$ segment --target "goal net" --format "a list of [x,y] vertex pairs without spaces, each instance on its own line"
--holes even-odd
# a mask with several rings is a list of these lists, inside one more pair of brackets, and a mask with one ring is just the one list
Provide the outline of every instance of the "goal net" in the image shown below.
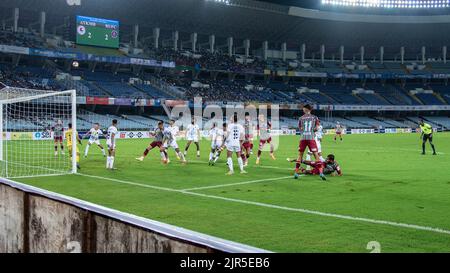
[[[76,172],[76,135],[72,134],[71,141],[64,139],[70,122],[72,125],[72,130],[76,132],[76,90],[62,91],[54,91],[29,89],[10,87],[2,87],[0,83],[0,176],[9,178],[16,177],[26,177],[67,174]],[[68,148],[68,142],[73,144]]]

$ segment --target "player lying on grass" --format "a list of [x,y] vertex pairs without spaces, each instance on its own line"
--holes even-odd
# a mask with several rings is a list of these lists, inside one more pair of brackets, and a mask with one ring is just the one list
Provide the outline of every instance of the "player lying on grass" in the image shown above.
[[60,150],[62,155],[64,155],[64,146],[63,141],[64,129],[62,120],[57,120],[57,122],[51,127],[51,131],[53,132],[55,156],[59,155],[58,154],[58,145],[60,146]]
[[243,126],[238,123],[237,114],[233,118],[232,123],[227,126],[226,141],[225,145],[227,149],[227,164],[229,168],[227,175],[233,175],[234,173],[233,162],[232,157],[233,153],[236,153],[237,158],[241,174],[245,174],[246,173],[241,155],[241,149],[244,137],[244,130]]
[[180,150],[176,140],[176,137],[179,131],[179,127],[175,125],[175,122],[172,118],[169,122],[169,126],[166,128],[164,130],[163,147],[165,151],[166,159],[169,164],[170,160],[168,156],[168,150],[169,148],[173,148],[175,150],[177,157],[183,164],[187,162],[186,161],[185,158],[183,154]]
[[[76,139],[79,144],[82,145],[81,139],[80,138],[77,132],[73,132],[71,123],[68,124],[68,129],[65,133],[66,144],[67,146],[70,158],[72,159],[72,135],[75,134]],[[80,158],[80,153],[77,145],[76,147],[76,164],[78,169],[80,169],[80,164],[79,166]]]
[[435,147],[433,143],[433,129],[431,125],[427,123],[420,119],[419,124],[421,130],[422,146],[422,155],[425,155],[425,145],[427,141],[429,142],[431,146],[433,151],[433,155],[436,155]]
[[154,141],[150,143],[148,147],[144,150],[143,155],[140,157],[136,158],[136,160],[141,161],[143,161],[150,151],[155,148],[158,147],[160,152],[162,162],[167,165],[167,154],[163,146],[164,136],[164,122],[159,120],[158,125],[158,126],[154,132],[150,132],[150,137],[154,137]]
[[109,170],[114,170],[114,164],[116,148],[116,137],[118,133],[118,131],[117,126],[118,122],[115,118],[114,120],[113,118],[111,126],[108,128],[106,138],[106,143],[108,150],[108,154],[106,164],[106,168]]
[[184,155],[186,156],[190,146],[192,143],[193,141],[196,146],[197,150],[197,157],[200,157],[200,147],[199,143],[200,135],[200,130],[199,126],[195,123],[195,119],[196,118],[192,117],[191,124],[189,124],[186,130],[186,135],[187,143],[185,148]]
[[95,123],[93,127],[90,130],[83,138],[85,138],[89,137],[89,139],[85,149],[84,157],[86,158],[88,154],[90,146],[95,143],[101,150],[104,157],[106,156],[106,153],[104,147],[100,144],[100,140],[99,139],[102,134],[103,136],[103,133],[100,127],[99,123]]
[[[296,175],[299,173],[305,150],[308,148],[313,154],[317,163],[321,163],[320,157],[318,153],[317,145],[315,139],[315,133],[317,130],[320,123],[319,119],[315,115],[311,115],[312,109],[311,105],[307,104],[303,106],[304,115],[299,119],[299,128],[301,136],[299,147],[299,154],[296,165],[295,170]],[[322,180],[326,180],[325,176],[319,168],[319,175]]]
[[213,126],[209,132],[209,134],[211,138],[211,149],[209,157],[209,165],[214,165],[220,156],[220,154],[223,149],[224,132],[226,131],[226,123],[223,124],[223,129],[222,129],[218,127],[216,121],[215,123],[214,121]]
[[[324,162],[307,161],[307,160],[303,161],[303,165],[304,164],[311,167],[313,169],[307,170],[309,169],[300,168],[299,174],[298,173],[297,173],[293,176],[297,179],[300,173],[301,174],[310,175],[320,175],[320,173],[323,173],[329,175],[336,176],[334,175],[342,176],[343,174],[339,164],[335,161],[335,156],[331,153],[330,156],[329,154]],[[298,161],[293,161],[296,162]]]
[[257,130],[259,137],[260,141],[259,142],[259,146],[257,155],[256,164],[259,164],[262,151],[265,145],[268,144],[270,145],[270,155],[273,160],[275,160],[274,151],[274,147],[272,143],[271,132],[271,126],[272,126],[270,121],[266,121],[265,116],[261,113],[258,117],[258,123]]

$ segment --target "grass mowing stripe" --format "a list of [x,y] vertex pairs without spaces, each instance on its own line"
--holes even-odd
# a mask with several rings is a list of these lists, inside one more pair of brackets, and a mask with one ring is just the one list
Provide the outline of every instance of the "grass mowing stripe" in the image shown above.
[[191,192],[185,191],[184,194],[188,194],[201,197],[210,198],[231,202],[233,202],[251,205],[270,208],[304,213],[309,214],[335,218],[376,224],[386,225],[405,228],[426,231],[437,233],[450,235],[450,230],[447,230],[439,228],[423,226],[382,220],[359,217],[350,216],[346,215],[342,215],[311,210],[298,208],[294,208],[263,203],[251,201],[237,199],[205,194],[195,192]]
[[201,187],[190,188],[186,189],[182,189],[181,191],[191,191],[208,189],[219,188],[231,186],[243,185],[248,184],[264,182],[275,181],[282,180],[290,178],[292,178],[292,176],[285,176],[283,177],[273,178],[254,180],[242,182],[232,183],[217,185],[216,185]]
[[283,210],[288,211],[299,212],[307,214],[340,219],[370,223],[374,224],[385,225],[404,228],[425,231],[442,234],[450,235],[450,230],[439,228],[416,225],[397,222],[359,217],[329,213],[305,209],[281,206],[258,202],[244,200],[211,195],[188,191],[155,186],[148,185],[139,183],[104,177],[84,174],[77,174],[77,175],[99,179],[102,179],[118,183],[126,184],[141,187],[151,188],[154,189],[173,192],[200,197],[220,200],[224,201],[244,204]]
[[128,181],[111,178],[104,177],[100,176],[90,175],[81,173],[77,173],[76,175],[93,178],[97,179],[101,179],[110,181],[118,183],[131,185],[136,186],[149,188],[158,190],[176,192],[180,192],[180,190],[169,188],[156,186]]

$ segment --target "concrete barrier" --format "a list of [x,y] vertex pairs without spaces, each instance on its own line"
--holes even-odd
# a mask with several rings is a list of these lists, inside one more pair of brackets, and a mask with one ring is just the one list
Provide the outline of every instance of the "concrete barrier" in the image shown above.
[[82,252],[87,253],[209,253],[220,252],[243,253],[263,253],[267,251],[238,243],[199,233],[148,219],[114,210],[87,202],[6,179],[0,177],[0,253],[60,253],[67,252],[78,253]]

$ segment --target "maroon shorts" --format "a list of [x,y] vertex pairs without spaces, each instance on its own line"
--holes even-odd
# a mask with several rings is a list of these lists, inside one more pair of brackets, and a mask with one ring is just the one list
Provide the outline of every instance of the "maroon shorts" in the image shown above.
[[63,137],[61,136],[55,136],[54,139],[55,142],[62,142],[63,141]]
[[244,142],[242,145],[242,146],[244,149],[245,150],[250,150],[251,148],[251,142]]
[[300,152],[304,152],[308,146],[309,151],[313,152],[317,152],[318,150],[317,145],[315,140],[301,140],[299,146],[299,150]]
[[314,175],[319,175],[320,173],[320,171],[318,167],[314,167],[311,171],[311,174]]
[[163,144],[161,141],[154,141],[150,143],[150,146],[153,148],[157,147],[161,148]]
[[341,135],[343,133],[340,131],[336,131],[337,136],[338,135]]
[[321,162],[319,163],[312,162],[314,163],[310,166],[312,166],[311,173],[313,175],[319,175],[320,173],[320,168],[323,168],[324,167],[324,163]]
[[267,139],[260,139],[260,141],[259,146],[261,147],[265,145],[266,143],[270,144],[272,140],[272,138],[270,137]]

